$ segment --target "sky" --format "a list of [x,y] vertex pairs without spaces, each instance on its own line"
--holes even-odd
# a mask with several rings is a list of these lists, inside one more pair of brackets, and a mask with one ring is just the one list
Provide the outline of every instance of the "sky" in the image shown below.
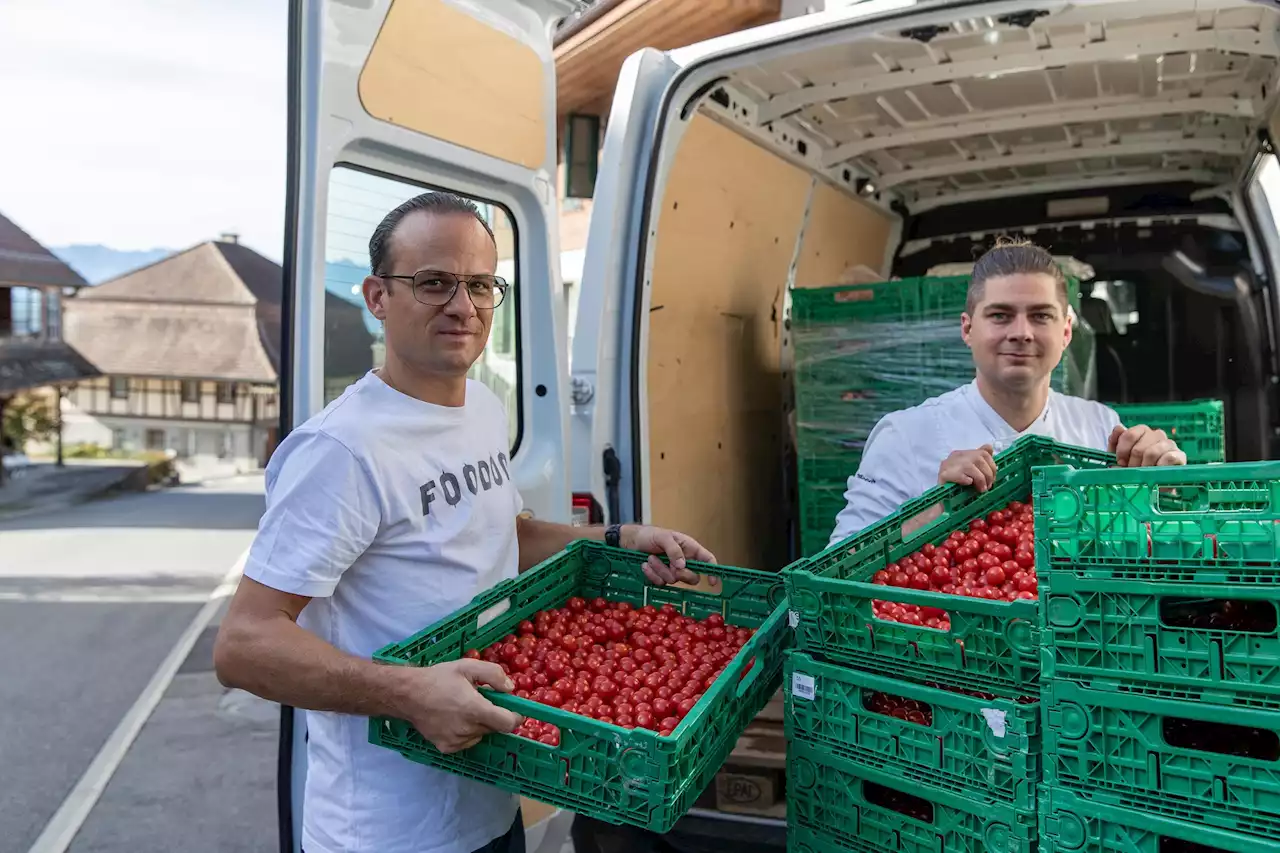
[[281,260],[285,180],[286,43],[287,11],[285,0],[3,0],[0,4],[0,78],[6,81],[0,105],[0,211],[45,245],[100,243],[118,249],[182,248],[232,231],[243,243],[277,261]]

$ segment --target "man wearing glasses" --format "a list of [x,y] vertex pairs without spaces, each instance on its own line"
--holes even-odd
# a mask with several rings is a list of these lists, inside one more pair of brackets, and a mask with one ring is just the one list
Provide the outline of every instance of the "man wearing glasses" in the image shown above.
[[372,274],[362,283],[366,306],[385,327],[386,365],[366,375],[284,440],[268,464],[266,508],[240,584],[219,632],[214,659],[221,682],[307,711],[309,739],[302,847],[308,853],[463,853],[524,850],[518,799],[498,789],[420,765],[367,742],[367,717],[386,715],[407,720],[444,753],[466,749],[491,731],[511,732],[522,723],[518,716],[483,699],[475,684],[510,692],[513,686],[498,665],[468,658],[423,669],[372,664],[371,655],[385,644],[403,639],[470,602],[473,597],[586,536],[668,558],[670,566],[653,556],[642,569],[651,582],[697,581],[684,559],[714,561],[713,554],[685,535],[651,527],[578,528],[519,517],[523,502],[511,479],[506,412],[493,392],[466,376],[486,346],[494,311],[501,309],[510,286],[498,276],[494,234],[471,202],[446,193],[428,193],[406,202],[386,216],[369,241]]

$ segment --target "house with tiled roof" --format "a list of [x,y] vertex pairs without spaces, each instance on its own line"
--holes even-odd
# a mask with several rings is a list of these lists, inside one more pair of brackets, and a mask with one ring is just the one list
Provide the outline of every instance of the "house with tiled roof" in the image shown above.
[[[80,292],[65,306],[65,337],[103,372],[101,378],[80,384],[69,396],[64,415],[64,441],[69,444],[90,443],[122,450],[172,450],[179,458],[179,468],[205,474],[251,470],[263,465],[274,448],[277,434],[283,275],[280,266],[225,234],[221,240],[204,242],[155,263]],[[373,366],[373,336],[365,327],[359,307],[333,296],[326,303],[326,325],[341,329],[332,339],[343,351],[326,354],[334,369],[354,380]]]
[[[63,339],[62,309],[64,296],[88,285],[83,278],[8,218],[0,214],[0,423],[7,404],[18,394],[48,387],[64,387],[98,375],[97,369]],[[6,446],[0,442],[0,457],[6,453]],[[0,464],[0,482],[4,481],[4,466]]]
[[50,385],[71,383],[97,374],[94,366],[64,340],[62,333],[63,295],[88,286],[84,279],[8,218],[0,214],[0,404],[19,392]]

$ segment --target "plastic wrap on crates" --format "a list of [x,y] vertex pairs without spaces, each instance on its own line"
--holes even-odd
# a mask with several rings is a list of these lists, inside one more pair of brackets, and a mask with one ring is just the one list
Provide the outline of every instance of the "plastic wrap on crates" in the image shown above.
[[[858,468],[868,436],[881,417],[960,387],[974,378],[973,356],[961,337],[959,322],[968,286],[967,276],[904,279],[895,281],[792,291],[792,329],[794,352],[795,436],[801,511],[800,536],[803,554],[817,553],[825,547],[840,507],[832,507],[830,492],[843,488]],[[1073,341],[1053,377],[1052,386],[1058,390],[1092,399],[1096,386],[1096,361],[1093,330],[1079,316],[1075,316]],[[1076,283],[1069,280],[1069,300],[1076,302]]]

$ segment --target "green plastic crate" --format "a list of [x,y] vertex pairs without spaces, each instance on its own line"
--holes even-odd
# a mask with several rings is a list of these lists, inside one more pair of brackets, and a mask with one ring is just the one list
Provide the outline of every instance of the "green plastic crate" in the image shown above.
[[1189,402],[1109,404],[1126,426],[1143,424],[1164,430],[1187,455],[1189,464],[1225,462],[1225,422],[1223,401],[1215,399],[1203,399]]
[[[1036,842],[1036,816],[1009,807],[979,803],[948,792],[927,790],[893,773],[847,762],[803,741],[791,741],[788,745],[787,780],[787,812],[790,850],[809,850],[816,853],[896,851],[902,853],[1033,853]],[[887,806],[880,796],[885,789],[923,799],[932,812],[931,819],[919,819]]]
[[[1036,694],[1040,673],[1037,601],[1000,602],[872,584],[874,572],[929,543],[942,543],[952,531],[1015,500],[1026,500],[1031,496],[1033,466],[1067,463],[1080,466],[1102,466],[1115,459],[1108,454],[1061,444],[1038,436],[1026,436],[997,456],[998,477],[995,486],[984,494],[954,484],[934,488],[875,525],[813,557],[796,562],[784,571],[796,632],[797,648],[827,659],[873,671],[888,666],[918,682],[940,679],[980,691],[1015,697]],[[950,616],[950,632],[880,620],[872,615],[873,600],[909,603],[940,608]]]
[[[1280,713],[1087,689],[1066,681],[1047,682],[1043,694],[1045,783],[1072,790],[1082,799],[1220,828],[1260,838],[1277,838],[1280,828]],[[1215,742],[1177,743],[1189,733]],[[1213,724],[1241,727],[1214,734]]]
[[1034,475],[1037,561],[1042,587],[1064,573],[1095,579],[1275,585],[1276,566],[1280,564],[1280,461],[1075,472],[1058,466],[1041,467]]
[[816,554],[826,549],[838,515],[846,505],[844,495],[848,485],[845,481],[835,483],[801,484],[799,488],[801,548],[804,554]]
[[1280,711],[1280,587],[1085,579],[1065,572],[1043,581],[1042,678],[1070,680],[1088,687],[1177,699]]
[[425,666],[458,659],[469,648],[483,648],[514,631],[519,622],[544,609],[558,607],[574,595],[658,606],[669,603],[694,619],[720,613],[728,623],[759,629],[668,738],[646,730],[629,730],[510,695],[485,690],[491,702],[525,716],[559,726],[560,746],[544,745],[516,735],[493,733],[471,748],[448,756],[439,752],[408,723],[388,718],[370,719],[369,742],[398,751],[407,758],[604,821],[666,832],[693,805],[733,748],[740,734],[779,686],[783,652],[789,640],[781,579],[773,573],[690,563],[692,570],[721,578],[719,594],[674,586],[658,587],[647,584],[640,569],[646,555],[580,540],[535,568],[480,595],[464,609],[404,641],[381,649],[374,658],[384,663]]
[[[938,687],[922,686],[902,679],[867,673],[818,661],[801,652],[787,652],[783,680],[787,740],[802,740],[834,756],[876,768],[928,789],[947,791],[981,803],[1012,807],[1021,812],[1035,812],[1039,775],[1039,704],[999,699],[983,699]],[[888,694],[927,705],[931,719],[927,725],[904,721],[869,709],[868,702],[874,693]]]
[[1041,789],[1039,811],[1040,833],[1039,853],[1216,853],[1280,853],[1280,841],[1247,836],[1204,824],[1176,820],[1155,814],[1114,807],[1086,800],[1068,790],[1046,786]]

